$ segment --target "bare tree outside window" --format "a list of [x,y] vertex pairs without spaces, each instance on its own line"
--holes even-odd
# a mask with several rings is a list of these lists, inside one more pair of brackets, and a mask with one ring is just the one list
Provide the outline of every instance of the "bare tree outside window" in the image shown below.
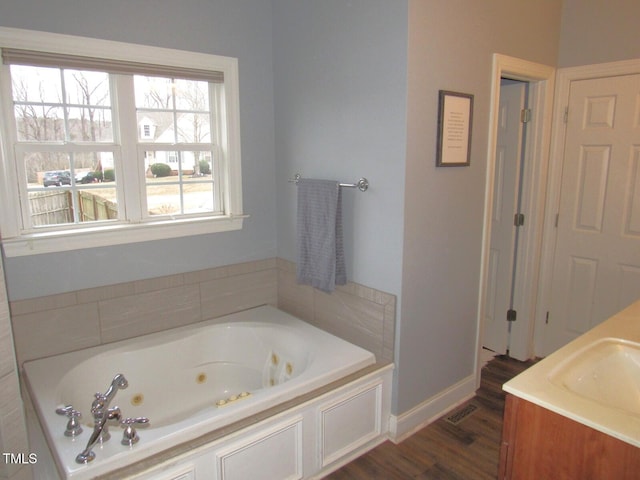
[[[33,225],[37,226],[108,219],[117,217],[115,188],[113,184],[100,189],[88,190],[86,184],[104,180],[103,164],[106,160],[113,169],[113,153],[100,146],[114,144],[109,78],[109,73],[32,66],[12,65],[11,72],[15,122],[18,145],[24,152],[16,157],[22,164],[27,178],[27,189]],[[101,206],[108,202],[110,211],[103,214],[96,213],[96,200]]]

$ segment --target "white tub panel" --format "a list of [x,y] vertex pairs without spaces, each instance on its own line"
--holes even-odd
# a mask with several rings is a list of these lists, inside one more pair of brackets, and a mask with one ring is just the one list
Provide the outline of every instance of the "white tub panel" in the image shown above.
[[218,480],[243,480],[250,479],[273,480],[298,480],[303,478],[302,416],[297,416],[285,422],[258,432],[254,435],[232,444],[216,453],[216,460]]
[[357,392],[326,405],[320,409],[319,431],[320,439],[318,443],[321,448],[320,456],[322,467],[327,466],[339,458],[365,444],[381,434],[382,408],[382,381],[368,386]]

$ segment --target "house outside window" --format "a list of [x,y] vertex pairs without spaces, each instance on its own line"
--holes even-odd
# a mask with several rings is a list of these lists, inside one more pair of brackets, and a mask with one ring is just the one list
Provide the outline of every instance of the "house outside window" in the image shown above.
[[2,159],[0,166],[5,186],[0,227],[6,255],[11,256],[231,230],[242,228],[237,63],[236,59],[102,41],[61,35],[0,29],[0,45],[3,61],[0,72],[2,107]]

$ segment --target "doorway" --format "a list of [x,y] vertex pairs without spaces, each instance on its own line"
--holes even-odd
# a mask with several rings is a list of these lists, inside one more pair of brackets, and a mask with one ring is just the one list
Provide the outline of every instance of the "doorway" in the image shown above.
[[[522,361],[533,357],[533,338],[537,288],[541,251],[550,139],[555,68],[503,55],[495,54],[493,58],[492,93],[486,179],[481,279],[479,297],[477,357],[477,382],[480,378],[481,356],[483,344],[496,341],[488,336],[493,334],[505,349],[509,337],[509,355]],[[517,312],[515,321],[507,322],[507,312],[496,314],[495,328],[486,327],[492,299],[490,276],[493,267],[491,255],[492,227],[496,202],[496,161],[500,115],[500,94],[506,79],[516,81],[515,85],[527,85],[527,105],[531,112],[526,136],[521,137],[522,156],[523,160],[513,181],[513,189],[519,183],[517,199],[520,206],[518,211],[523,217],[523,225],[518,228],[517,249],[512,250],[511,265],[517,265],[514,276],[512,267],[508,298],[509,309]]]

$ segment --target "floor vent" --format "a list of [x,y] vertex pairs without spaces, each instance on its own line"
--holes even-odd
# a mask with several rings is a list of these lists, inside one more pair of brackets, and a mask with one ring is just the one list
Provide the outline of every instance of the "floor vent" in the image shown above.
[[455,411],[444,419],[449,423],[455,425],[457,425],[479,408],[476,404],[470,403]]

